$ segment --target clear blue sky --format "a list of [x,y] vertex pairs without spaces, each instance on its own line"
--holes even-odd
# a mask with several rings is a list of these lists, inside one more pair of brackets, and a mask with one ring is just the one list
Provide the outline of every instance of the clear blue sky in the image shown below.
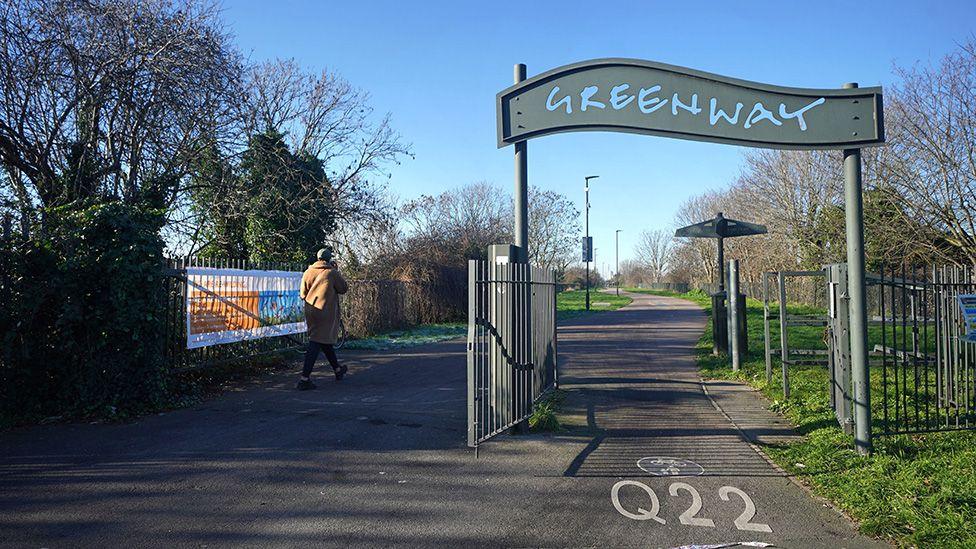
[[[864,86],[893,83],[892,66],[935,61],[976,32],[976,1],[950,1],[692,2],[678,1],[610,2],[324,1],[224,1],[224,15],[243,50],[255,61],[290,56],[313,69],[330,68],[370,94],[377,113],[392,112],[394,127],[412,144],[417,157],[392,170],[391,190],[403,198],[439,192],[482,179],[510,188],[513,180],[513,148],[496,149],[494,94],[511,84],[514,63],[527,63],[529,76],[570,62],[602,57],[643,58],[750,80],[797,87],[836,87],[853,80]],[[643,229],[670,228],[676,208],[692,194],[724,186],[739,173],[744,148],[612,133],[578,133],[546,137],[529,142],[529,184],[560,191],[577,202],[582,212],[582,176],[600,174],[591,191],[591,231],[594,236],[598,269],[613,262],[614,229],[621,229],[620,259],[629,258],[638,233]]]

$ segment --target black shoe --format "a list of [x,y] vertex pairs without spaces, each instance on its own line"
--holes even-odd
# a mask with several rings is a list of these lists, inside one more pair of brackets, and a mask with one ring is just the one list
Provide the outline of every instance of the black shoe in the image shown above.
[[298,383],[296,388],[299,390],[311,390],[317,387],[311,380],[300,380]]
[[339,368],[335,369],[334,370],[335,376],[337,381],[341,381],[348,370],[347,366],[343,365],[342,364]]

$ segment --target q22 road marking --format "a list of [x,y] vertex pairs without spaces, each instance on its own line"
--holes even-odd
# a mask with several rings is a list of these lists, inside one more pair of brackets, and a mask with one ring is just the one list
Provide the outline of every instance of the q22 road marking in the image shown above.
[[[660,517],[661,506],[659,498],[652,488],[641,482],[632,480],[621,480],[614,484],[611,490],[611,501],[615,509],[622,515],[630,519],[643,521],[652,520],[662,524],[666,524],[666,520]],[[723,486],[718,491],[719,496],[722,501],[731,501],[730,495],[735,494],[745,505],[743,512],[732,522],[738,530],[771,533],[773,529],[768,525],[763,523],[751,522],[757,512],[756,505],[748,494],[741,489],[731,486]],[[715,528],[715,522],[709,518],[697,516],[703,506],[701,495],[696,488],[684,482],[674,482],[669,487],[669,494],[673,497],[680,497],[679,492],[685,492],[691,496],[691,504],[684,512],[679,515],[678,521],[684,525]],[[620,501],[619,493],[625,486],[633,486],[645,492],[650,500],[650,511],[639,506],[635,511],[627,510]]]

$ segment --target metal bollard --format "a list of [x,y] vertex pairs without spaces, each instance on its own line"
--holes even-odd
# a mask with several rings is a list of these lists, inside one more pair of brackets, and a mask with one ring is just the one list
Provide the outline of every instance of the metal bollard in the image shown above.
[[741,327],[740,310],[742,306],[741,295],[739,291],[739,264],[738,260],[730,260],[729,265],[729,290],[730,304],[729,308],[730,330],[730,353],[733,371],[739,371],[741,363],[740,335]]

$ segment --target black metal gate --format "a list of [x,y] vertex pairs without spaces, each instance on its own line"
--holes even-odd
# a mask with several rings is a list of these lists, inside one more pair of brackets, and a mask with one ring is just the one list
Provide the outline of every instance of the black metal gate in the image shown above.
[[491,263],[483,261],[469,261],[469,311],[467,356],[468,372],[468,445],[473,447],[525,420],[531,415],[534,402],[545,392],[556,385],[556,283],[555,272],[519,263]]
[[[896,268],[882,267],[877,274],[867,273],[868,332],[872,430],[879,435],[902,434],[976,428],[976,341],[970,341],[966,320],[960,305],[960,296],[971,294],[976,302],[976,273],[972,267],[918,267],[900,266]],[[830,403],[839,424],[848,433],[854,432],[852,371],[847,264],[825,265],[827,310],[825,335],[827,364],[830,377]],[[767,273],[764,279],[766,300],[765,325],[767,373],[771,377],[770,321],[774,315],[770,313],[768,280],[778,274],[780,307],[781,357],[784,366],[784,392],[789,389],[786,365],[797,362],[791,354],[812,352],[787,349],[784,333],[794,319],[786,313],[783,277],[793,274],[813,275],[821,272],[803,273]]]
[[873,287],[868,299],[874,309],[870,332],[873,380],[875,399],[880,398],[880,414],[875,405],[874,422],[882,434],[910,433],[975,428],[976,424],[976,344],[967,340],[967,328],[959,303],[960,294],[976,294],[976,282],[972,268],[945,267],[933,269],[903,267],[882,271],[878,276],[869,276],[868,281]]

